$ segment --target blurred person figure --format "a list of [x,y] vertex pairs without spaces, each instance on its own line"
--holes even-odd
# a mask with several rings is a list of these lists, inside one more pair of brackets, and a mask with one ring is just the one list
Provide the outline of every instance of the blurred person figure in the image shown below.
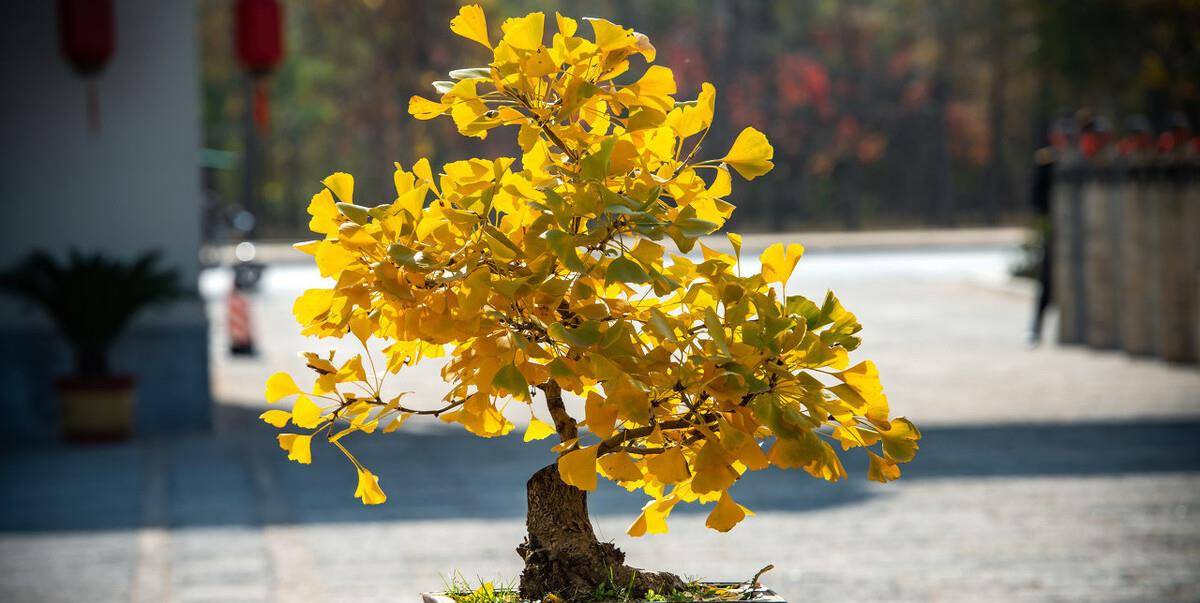
[[1030,184],[1030,201],[1035,213],[1035,229],[1040,235],[1041,243],[1037,248],[1036,273],[1039,289],[1036,299],[1030,334],[1030,344],[1040,345],[1045,314],[1052,301],[1053,279],[1053,254],[1054,234],[1050,217],[1052,192],[1056,167],[1061,155],[1072,146],[1078,121],[1065,116],[1055,121],[1043,140],[1044,145],[1034,153]]

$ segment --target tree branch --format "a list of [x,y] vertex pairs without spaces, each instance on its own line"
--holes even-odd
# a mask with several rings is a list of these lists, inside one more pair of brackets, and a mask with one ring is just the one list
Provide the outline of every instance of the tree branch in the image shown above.
[[681,419],[677,419],[653,425],[621,430],[601,443],[597,452],[597,457],[621,449],[624,443],[651,435],[656,428],[663,430],[685,429],[692,426],[692,422]]
[[544,392],[546,399],[546,406],[554,422],[555,429],[563,443],[578,438],[578,429],[576,421],[568,413],[563,402],[561,386],[551,379],[537,386]]
[[[399,412],[409,413],[415,415],[431,415],[436,417],[440,415],[464,404],[466,399],[449,402],[446,406],[438,409],[424,410],[413,409],[397,405],[395,410]],[[359,399],[359,401],[364,401],[373,406],[388,406],[384,401],[377,399]],[[342,408],[350,405],[348,404],[343,404]]]

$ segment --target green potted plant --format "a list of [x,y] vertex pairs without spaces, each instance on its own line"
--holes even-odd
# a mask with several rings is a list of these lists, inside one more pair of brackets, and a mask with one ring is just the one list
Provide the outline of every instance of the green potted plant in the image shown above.
[[[436,100],[413,96],[408,109],[418,120],[448,116],[463,135],[484,139],[495,127],[516,130],[521,156],[451,161],[436,172],[426,158],[396,169],[394,200],[373,206],[356,204],[353,177],[340,172],[328,177],[309,205],[310,227],[322,239],[296,245],[311,256],[331,286],[304,291],[292,309],[306,336],[356,339],[364,352],[345,359],[307,351],[308,380],[277,372],[266,383],[267,402],[293,398],[291,408],[265,411],[261,419],[283,430],[277,442],[297,463],[311,463],[313,441],[326,442],[346,456],[359,478],[355,494],[365,505],[387,502],[380,480],[352,452],[348,444],[357,433],[388,434],[418,415],[453,423],[480,437],[503,437],[515,428],[502,409],[530,414],[524,441],[552,440],[553,461],[527,480],[527,537],[516,548],[525,565],[516,588],[449,589],[426,600],[491,601],[694,600],[717,598],[772,600],[755,579],[739,584],[690,584],[674,574],[631,567],[614,544],[598,540],[588,517],[587,497],[602,477],[648,498],[627,533],[634,537],[666,532],[668,515],[680,504],[708,504],[707,527],[725,532],[753,513],[734,500],[733,487],[746,472],[772,468],[800,470],[831,482],[847,477],[837,450],[858,449],[869,457],[868,479],[887,483],[915,456],[920,433],[908,419],[892,417],[873,362],[850,363],[862,326],[831,292],[819,301],[788,294],[786,286],[804,250],[800,245],[770,244],[756,261],[742,258],[742,238],[730,232],[726,254],[702,238],[719,230],[732,212],[733,173],[748,181],[771,171],[773,150],[764,133],[747,126],[722,156],[706,159],[699,151],[713,121],[716,89],[705,82],[695,100],[677,101],[673,72],[653,63],[656,51],[644,35],[599,18],[584,24],[558,14],[550,21],[540,12],[506,20],[496,44],[479,5],[469,5],[450,22],[452,31],[488,48],[489,65],[452,71],[448,81],[435,82]],[[447,356],[443,400],[411,400],[385,386],[385,377],[431,356]]]
[[112,346],[136,315],[147,307],[175,300],[182,295],[177,272],[160,266],[158,252],[146,252],[129,261],[114,259],[99,253],[85,253],[71,249],[64,262],[43,251],[35,251],[0,274],[0,290],[33,303],[43,310],[69,344],[73,355],[73,373],[57,379],[62,434],[71,441],[96,441],[124,439],[133,432],[136,383],[135,375],[113,372],[109,356]]

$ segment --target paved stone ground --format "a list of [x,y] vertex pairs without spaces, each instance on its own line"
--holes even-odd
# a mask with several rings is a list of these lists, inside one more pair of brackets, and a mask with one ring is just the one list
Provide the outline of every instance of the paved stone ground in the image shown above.
[[[379,470],[391,497],[386,506],[365,508],[352,499],[353,471],[332,449],[318,448],[312,467],[289,464],[274,448],[267,429],[246,425],[216,437],[193,437],[94,450],[22,451],[1,460],[0,601],[403,601],[437,585],[452,570],[486,578],[515,575],[520,568],[512,547],[522,538],[523,478],[547,460],[544,451],[511,437],[490,442],[452,432],[369,439],[354,444],[366,463]],[[850,463],[853,480],[830,485],[797,474],[757,473],[739,485],[739,499],[759,513],[728,535],[709,532],[700,509],[680,508],[673,517],[671,535],[634,540],[622,534],[642,500],[610,486],[592,497],[599,531],[627,551],[633,562],[713,578],[744,578],[768,562],[777,565],[768,581],[793,601],[934,600],[1190,601],[1200,598],[1197,570],[1200,564],[1200,420],[1121,422],[927,428],[921,459],[900,482],[883,486],[864,482],[862,462]]]
[[[703,509],[678,508],[669,535],[632,540],[622,533],[643,500],[609,485],[591,498],[597,528],[639,564],[709,578],[746,578],[769,562],[777,567],[764,579],[792,601],[1200,601],[1200,376],[1196,369],[1054,346],[1031,349],[1023,342],[1031,291],[1003,278],[1012,253],[996,247],[813,253],[789,287],[811,294],[833,286],[867,326],[865,355],[878,360],[894,407],[918,420],[925,434],[920,455],[898,483],[868,484],[859,458],[847,463],[852,479],[831,486],[796,473],[763,472],[738,485],[739,501],[759,512],[728,535],[705,530]],[[262,359],[236,362],[214,354],[215,389],[226,398],[216,436],[191,436],[102,447],[6,450],[0,465],[0,601],[412,601],[455,569],[470,577],[513,579],[520,567],[513,549],[522,536],[523,480],[550,458],[544,446],[522,444],[517,437],[487,441],[435,426],[386,437],[359,438],[351,443],[365,463],[378,471],[391,499],[383,507],[363,507],[353,499],[354,471],[334,450],[316,446],[313,466],[289,464],[272,442],[271,429],[253,421],[262,377],[289,363],[300,345],[286,317],[289,297],[314,280],[303,268],[276,266],[255,306],[266,338]],[[409,378],[421,396],[437,394],[435,368]],[[220,275],[209,274],[205,290],[214,297],[214,324],[220,326]]]

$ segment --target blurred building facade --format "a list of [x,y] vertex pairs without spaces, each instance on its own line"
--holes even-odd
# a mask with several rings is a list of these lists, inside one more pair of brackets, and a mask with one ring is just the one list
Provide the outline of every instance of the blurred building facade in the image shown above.
[[[165,264],[178,269],[188,290],[194,290],[199,268],[201,193],[197,156],[200,145],[198,54],[194,3],[151,0],[115,0],[115,53],[96,80],[99,128],[89,128],[85,80],[74,72],[60,50],[58,3],[51,1],[0,3],[0,73],[12,88],[0,98],[0,154],[4,159],[4,178],[0,178],[0,204],[5,210],[0,226],[0,264],[7,265],[36,248],[61,253],[72,248],[126,258],[144,250],[160,250]],[[200,300],[190,299],[140,317],[114,350],[114,368],[139,375],[137,430],[140,434],[208,427],[211,415],[207,363],[208,326]],[[53,378],[70,370],[70,350],[53,335],[51,324],[31,308],[0,299],[0,378],[6,384],[0,402],[6,420],[0,430],[18,438],[48,437],[55,432]]]

